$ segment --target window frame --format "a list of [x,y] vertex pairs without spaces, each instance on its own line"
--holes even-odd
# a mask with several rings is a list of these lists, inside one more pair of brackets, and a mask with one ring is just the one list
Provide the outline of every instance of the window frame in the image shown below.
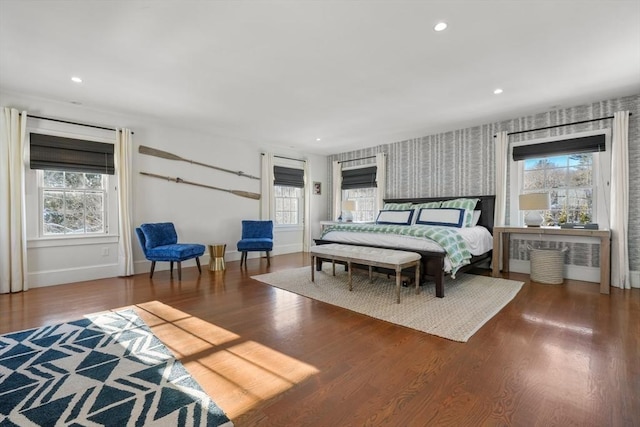
[[[292,228],[301,227],[304,225],[304,188],[284,186],[279,186],[274,184],[274,227],[288,228]],[[275,195],[276,187],[291,188],[295,188],[300,192],[300,196],[296,197],[298,206],[297,213],[297,224],[278,224],[276,221],[277,213],[278,211],[276,206],[277,204],[277,200],[279,197]],[[286,212],[291,212],[290,210]]]
[[[277,197],[275,194],[275,189],[276,185],[272,181],[273,195],[273,217],[274,229],[277,229],[290,231],[303,230],[305,225],[304,223],[305,219],[305,208],[306,186],[308,185],[306,176],[304,176],[304,181],[305,187],[299,188],[300,192],[300,197],[298,197],[298,224],[276,224],[276,202]],[[277,166],[302,170],[304,175],[305,171],[303,164],[301,166],[301,161],[277,157],[274,157],[273,167]],[[272,169],[271,174],[272,178],[274,178],[274,172]]]
[[116,139],[113,131],[108,131],[89,129],[81,129],[92,133],[81,133],[72,131],[68,125],[62,125],[55,123],[42,124],[39,120],[35,123],[27,125],[24,162],[26,201],[27,210],[26,215],[28,248],[68,246],[113,243],[118,242],[119,236],[117,181],[118,171],[116,170],[114,175],[106,175],[105,200],[105,233],[77,234],[44,235],[42,223],[43,219],[42,181],[43,171],[30,168],[29,156],[30,132],[106,143],[116,145]]
[[[38,185],[38,194],[39,208],[38,212],[39,218],[39,224],[38,233],[39,237],[44,238],[67,237],[71,236],[82,237],[97,237],[108,236],[110,228],[109,195],[109,174],[101,174],[103,187],[100,189],[90,189],[84,188],[80,189],[76,189],[65,187],[44,187],[44,177],[45,169],[36,170]],[[45,191],[55,191],[68,192],[79,191],[85,193],[101,193],[103,197],[102,213],[103,219],[103,232],[89,233],[86,232],[80,233],[45,234],[44,225],[44,195]],[[62,172],[69,172],[73,173],[73,171],[59,171]],[[85,174],[88,172],[75,172]]]
[[[375,222],[378,213],[376,210],[375,206],[378,195],[379,187],[377,186],[377,182],[374,181],[375,185],[368,187],[363,187],[346,189],[342,188],[340,190],[340,198],[341,202],[345,200],[350,200],[344,198],[344,192],[351,190],[357,190],[363,188],[373,188],[375,189],[373,197],[374,206],[373,217],[372,222]],[[346,170],[350,170],[363,169],[375,167],[377,168],[377,164],[367,164],[359,165],[343,168],[341,173]],[[358,212],[357,208],[354,214]],[[377,177],[377,171],[376,174]]]
[[516,142],[509,145],[510,183],[509,187],[510,205],[509,214],[510,224],[518,226],[524,226],[524,213],[518,209],[518,196],[524,193],[524,160],[513,160],[513,147],[538,144],[596,135],[605,135],[605,152],[592,152],[593,212],[591,223],[597,223],[601,229],[609,229],[610,217],[609,213],[611,164],[611,130],[607,128],[598,130],[575,133],[544,138]]
[[[375,206],[377,197],[377,193],[378,189],[377,187],[362,187],[364,188],[344,189],[341,190],[341,194],[342,200],[356,200],[356,211],[353,212],[355,218],[357,212],[363,212],[363,210],[357,210],[358,204],[358,199],[350,198],[345,198],[345,192],[362,190],[366,190],[373,189],[373,195],[371,196],[373,205],[373,210],[371,210],[372,214],[372,218],[369,220],[365,220],[364,222],[375,222],[377,217],[378,213]],[[354,218],[354,222],[362,222],[357,220]],[[364,197],[360,199],[365,199]]]

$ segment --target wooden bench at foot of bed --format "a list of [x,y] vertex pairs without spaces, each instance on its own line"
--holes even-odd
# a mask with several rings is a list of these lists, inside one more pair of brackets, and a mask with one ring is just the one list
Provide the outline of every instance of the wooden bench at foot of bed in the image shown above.
[[337,261],[346,263],[348,274],[348,280],[349,290],[352,291],[352,272],[351,263],[365,265],[369,267],[369,279],[372,280],[372,267],[378,267],[392,269],[395,271],[396,279],[396,293],[397,303],[400,303],[401,272],[404,268],[415,267],[416,294],[419,294],[420,274],[420,264],[421,258],[420,254],[412,252],[361,246],[336,244],[329,244],[313,246],[310,251],[311,259],[311,280],[315,281],[315,274],[316,264],[321,268],[322,260],[332,260],[333,274],[335,277],[335,262]]

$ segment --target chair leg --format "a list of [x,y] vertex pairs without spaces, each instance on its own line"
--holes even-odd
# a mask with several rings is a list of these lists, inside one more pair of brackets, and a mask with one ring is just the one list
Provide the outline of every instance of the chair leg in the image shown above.
[[174,262],[172,261],[170,261],[170,277],[173,277],[173,266]]
[[201,265],[199,259],[199,257],[197,257],[195,258],[200,275],[202,271],[201,269]]
[[245,251],[241,252],[241,262],[240,266],[242,267],[244,263],[245,268],[246,267],[247,253],[248,252]]
[[181,281],[181,263],[179,260],[177,263],[178,277],[179,281]]
[[156,261],[152,261],[150,273],[150,278],[154,277],[153,276],[154,271],[156,263]]
[[270,266],[270,251],[266,251],[267,262],[267,266]]

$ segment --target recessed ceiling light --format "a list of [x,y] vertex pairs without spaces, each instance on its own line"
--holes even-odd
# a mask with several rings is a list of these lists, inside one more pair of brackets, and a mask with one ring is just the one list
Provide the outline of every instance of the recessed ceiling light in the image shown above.
[[447,28],[447,24],[444,22],[439,22],[434,26],[434,30],[438,32],[445,30]]
[[495,89],[493,93],[495,94],[499,94],[503,93],[503,90],[499,88]]
[[76,83],[82,83],[82,79],[80,77],[74,76],[70,78],[72,79],[71,80]]
[[319,141],[317,142],[321,141],[321,138],[316,138],[316,141]]

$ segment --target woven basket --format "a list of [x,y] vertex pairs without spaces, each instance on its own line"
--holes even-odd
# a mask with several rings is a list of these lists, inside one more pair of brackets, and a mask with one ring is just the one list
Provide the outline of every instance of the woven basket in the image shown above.
[[562,284],[564,279],[563,276],[565,253],[569,248],[557,249],[535,249],[528,245],[530,256],[530,277],[532,281],[545,284]]

